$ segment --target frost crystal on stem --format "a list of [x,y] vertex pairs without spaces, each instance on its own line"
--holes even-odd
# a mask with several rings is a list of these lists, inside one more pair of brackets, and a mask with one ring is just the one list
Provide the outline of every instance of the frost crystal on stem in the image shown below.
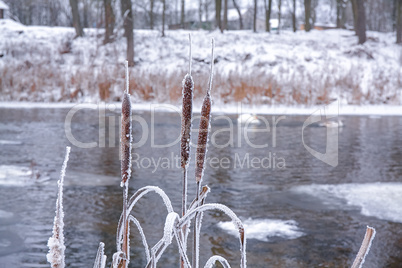
[[53,236],[49,238],[48,242],[49,252],[47,255],[47,260],[51,265],[52,268],[65,268],[65,254],[64,235],[63,231],[64,227],[63,217],[64,219],[63,204],[63,188],[65,173],[67,167],[67,163],[69,159],[70,147],[66,147],[66,152],[65,157],[61,171],[60,178],[58,182],[58,197],[56,203],[56,215],[54,219]]

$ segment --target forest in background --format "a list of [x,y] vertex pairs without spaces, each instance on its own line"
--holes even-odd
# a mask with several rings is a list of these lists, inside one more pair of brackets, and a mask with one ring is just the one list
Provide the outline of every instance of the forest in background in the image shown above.
[[[0,43],[0,89],[2,101],[75,101],[118,100],[121,90],[121,63],[127,58],[132,68],[132,92],[142,101],[175,103],[180,95],[181,76],[187,66],[184,62],[188,48],[187,33],[193,32],[195,52],[194,65],[202,78],[206,77],[204,68],[209,62],[202,60],[206,40],[213,36],[217,41],[217,99],[223,103],[237,102],[271,104],[318,104],[337,99],[346,104],[401,104],[402,75],[401,70],[402,59],[401,46],[394,44],[401,42],[402,18],[402,0],[255,0],[251,1],[231,0],[168,1],[160,0],[54,0],[2,0],[10,6],[6,13],[6,23],[0,24],[2,39]],[[196,90],[201,91],[205,84],[203,78],[196,86]]]

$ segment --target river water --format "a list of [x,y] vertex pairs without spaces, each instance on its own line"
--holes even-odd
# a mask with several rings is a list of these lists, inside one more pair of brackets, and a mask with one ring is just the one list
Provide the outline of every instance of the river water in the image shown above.
[[[338,165],[334,167],[316,158],[306,150],[306,146],[325,155],[328,129],[314,124],[304,129],[302,138],[303,123],[308,116],[287,116],[278,120],[279,116],[259,116],[266,124],[244,126],[236,121],[237,116],[213,115],[208,160],[204,181],[211,189],[206,202],[226,204],[243,220],[247,230],[247,258],[249,267],[346,267],[351,265],[361,243],[367,225],[377,228],[377,233],[364,267],[402,267],[402,117],[345,116],[341,118],[344,125],[338,132]],[[119,115],[109,110],[105,112],[105,120],[100,122],[98,111],[87,109],[77,112],[72,119],[70,134],[82,144],[96,143],[94,148],[80,148],[66,137],[65,119],[69,109],[0,109],[0,267],[50,267],[46,260],[47,240],[51,236],[57,190],[57,184],[66,146],[72,147],[65,180],[64,197],[66,256],[67,267],[92,267],[99,241],[105,242],[109,263],[115,250],[115,233],[122,206],[122,189],[119,185],[120,166],[118,145]],[[175,113],[161,113],[135,112],[137,117],[133,128],[135,147],[133,151],[133,172],[130,184],[130,194],[147,185],[156,185],[165,191],[177,212],[181,211],[181,170],[177,166],[179,151],[180,116]],[[228,218],[222,212],[214,211],[205,214],[201,234],[201,266],[214,254],[219,254],[228,259],[233,267],[238,267],[240,262],[239,241]],[[142,199],[134,210],[134,215],[141,223],[151,246],[162,237],[166,210],[160,198],[151,194]],[[138,233],[133,229],[130,267],[144,267],[146,259]],[[160,261],[160,267],[178,267],[177,245],[173,242]],[[195,196],[194,165],[191,161],[189,172],[189,201]],[[196,142],[196,132],[191,139]],[[196,119],[193,126],[199,127]]]

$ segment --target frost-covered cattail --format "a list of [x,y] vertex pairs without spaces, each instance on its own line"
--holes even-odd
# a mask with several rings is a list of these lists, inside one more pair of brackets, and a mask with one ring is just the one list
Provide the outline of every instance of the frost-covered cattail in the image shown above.
[[190,73],[186,75],[182,83],[183,85],[182,95],[183,95],[182,119],[181,126],[181,167],[184,168],[188,167],[189,159],[190,148],[191,130],[192,110],[193,94],[194,84],[193,79],[191,75],[191,69]]
[[196,154],[196,167],[195,172],[196,182],[199,183],[202,179],[204,169],[204,165],[207,149],[207,145],[210,122],[211,106],[212,105],[211,100],[210,94],[212,86],[213,75],[214,57],[214,39],[212,39],[212,48],[211,67],[209,81],[208,89],[205,97],[204,98],[201,113],[201,117],[200,121],[199,130],[198,140]]
[[70,147],[66,147],[66,152],[65,157],[61,171],[60,178],[58,182],[58,197],[56,203],[56,215],[54,219],[53,234],[48,241],[49,252],[47,255],[47,260],[51,265],[52,268],[65,268],[65,258],[64,231],[64,224],[63,217],[64,219],[63,202],[63,188],[65,173],[67,166],[68,158],[69,160]]
[[131,119],[131,102],[129,92],[128,64],[126,60],[126,89],[124,93],[122,104],[121,125],[121,167],[122,187],[128,181],[131,175],[131,149],[132,137],[131,132],[132,128]]

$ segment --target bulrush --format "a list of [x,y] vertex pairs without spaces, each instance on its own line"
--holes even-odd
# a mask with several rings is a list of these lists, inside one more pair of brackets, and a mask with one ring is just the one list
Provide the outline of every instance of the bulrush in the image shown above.
[[201,182],[203,175],[204,168],[207,149],[207,145],[210,122],[211,106],[212,105],[211,100],[210,94],[212,86],[213,75],[214,59],[214,39],[212,39],[212,46],[211,67],[209,81],[207,92],[204,98],[201,113],[201,117],[200,121],[197,147],[196,156],[196,165],[195,174],[197,185]]
[[129,93],[128,76],[128,71],[127,60],[126,63],[126,89],[123,96],[122,106],[121,123],[121,168],[122,186],[128,181],[131,175],[131,144],[132,140],[131,129],[132,128],[131,123],[131,102]]

